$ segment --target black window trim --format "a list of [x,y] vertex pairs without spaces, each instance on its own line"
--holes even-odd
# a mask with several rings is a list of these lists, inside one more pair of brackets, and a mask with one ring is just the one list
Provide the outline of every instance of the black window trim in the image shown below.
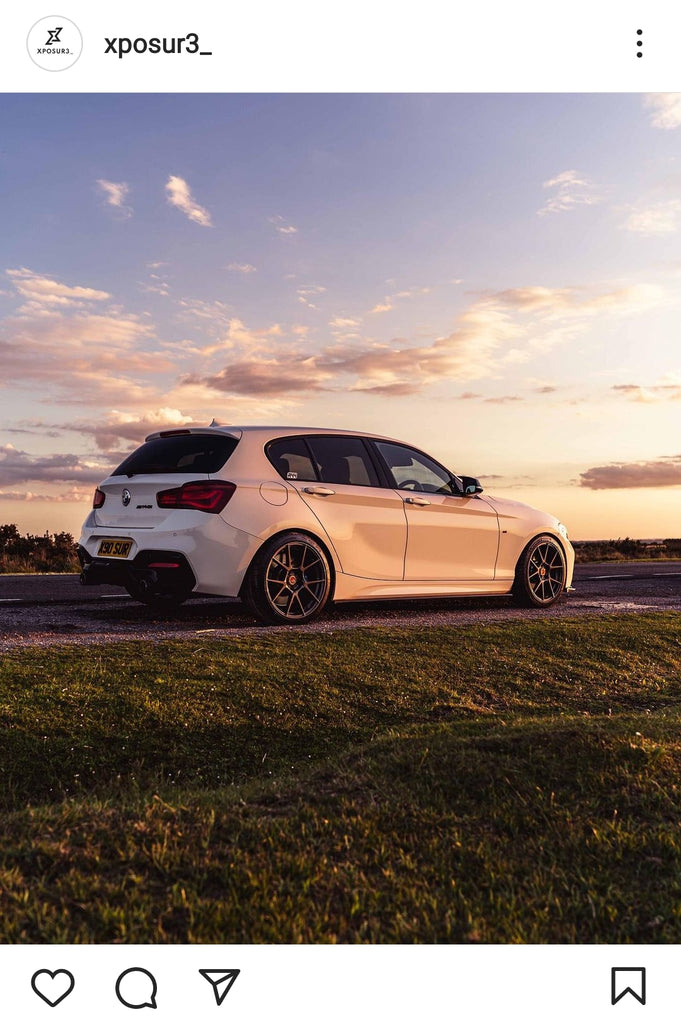
[[[373,439],[358,435],[320,432],[316,433],[288,435],[273,438],[267,442],[264,449],[267,459],[281,478],[285,480],[288,479],[281,475],[269,456],[269,450],[275,443],[297,440],[302,441],[308,453],[314,473],[316,482],[323,482],[317,468],[313,452],[307,440],[338,438],[362,442],[368,461],[376,473],[379,482],[378,487],[382,489],[394,489],[395,485],[391,481],[379,452],[375,451],[370,443]],[[376,484],[357,484],[348,486],[376,487]]]

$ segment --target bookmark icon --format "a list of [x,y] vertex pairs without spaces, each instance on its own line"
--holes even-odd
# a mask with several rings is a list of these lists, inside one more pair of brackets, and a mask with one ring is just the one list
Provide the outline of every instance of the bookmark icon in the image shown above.
[[611,1002],[613,1006],[628,994],[643,1005],[646,1005],[646,968],[618,968],[612,967],[611,972]]

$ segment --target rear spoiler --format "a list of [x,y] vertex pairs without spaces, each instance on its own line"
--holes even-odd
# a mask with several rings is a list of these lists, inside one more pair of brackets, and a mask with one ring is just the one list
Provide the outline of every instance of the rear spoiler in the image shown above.
[[145,437],[145,442],[163,437],[192,434],[213,434],[221,436],[229,436],[239,440],[242,436],[243,432],[240,428],[222,427],[210,427],[195,427],[171,428],[154,432]]

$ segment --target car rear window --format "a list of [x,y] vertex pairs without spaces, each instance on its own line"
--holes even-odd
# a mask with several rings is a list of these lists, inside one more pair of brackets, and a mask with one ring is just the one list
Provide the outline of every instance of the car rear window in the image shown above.
[[158,438],[146,442],[123,461],[112,475],[173,474],[210,474],[218,472],[225,464],[233,452],[238,442],[236,438],[214,434],[201,434],[194,433]]

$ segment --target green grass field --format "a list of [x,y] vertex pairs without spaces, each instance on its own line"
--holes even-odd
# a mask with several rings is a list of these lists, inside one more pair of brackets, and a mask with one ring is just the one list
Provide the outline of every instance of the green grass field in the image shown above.
[[581,620],[529,621],[444,629],[343,631],[322,635],[288,633],[206,641],[22,650],[5,656],[0,667],[0,942],[680,942],[681,934],[681,615],[671,613]]

